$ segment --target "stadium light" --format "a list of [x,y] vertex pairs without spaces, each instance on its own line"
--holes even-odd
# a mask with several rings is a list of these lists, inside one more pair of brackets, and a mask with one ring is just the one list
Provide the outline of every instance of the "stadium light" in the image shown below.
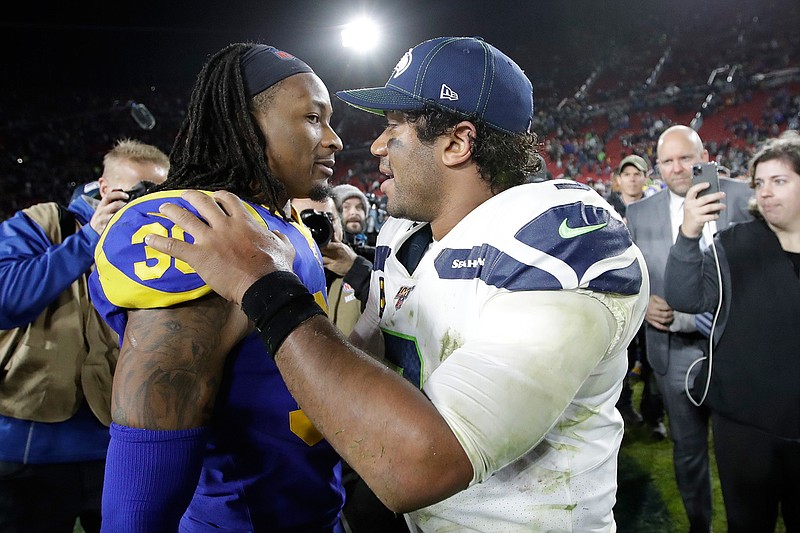
[[358,52],[362,52],[373,49],[379,41],[379,29],[377,24],[366,18],[361,18],[350,23],[345,26],[341,33],[342,39],[342,46],[346,48],[350,48]]

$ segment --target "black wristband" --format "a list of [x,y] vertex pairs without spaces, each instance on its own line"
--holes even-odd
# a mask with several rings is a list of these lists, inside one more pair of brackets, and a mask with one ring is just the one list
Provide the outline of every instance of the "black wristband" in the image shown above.
[[245,313],[255,324],[266,347],[269,354],[274,358],[278,349],[287,336],[300,324],[313,316],[324,313],[323,309],[318,305],[313,296],[293,272],[277,271],[263,277],[253,284],[244,294],[242,300],[242,308]]

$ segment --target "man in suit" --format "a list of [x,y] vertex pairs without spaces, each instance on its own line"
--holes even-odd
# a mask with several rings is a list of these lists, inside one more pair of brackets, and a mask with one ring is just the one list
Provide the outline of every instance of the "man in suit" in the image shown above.
[[[667,188],[627,207],[628,226],[634,242],[642,250],[649,270],[651,294],[645,319],[647,356],[653,370],[669,417],[670,435],[674,445],[673,457],[676,479],[690,523],[690,532],[708,532],[711,526],[712,504],[708,450],[708,413],[705,408],[695,406],[686,395],[684,383],[691,364],[703,357],[707,339],[696,329],[695,316],[674,311],[664,299],[664,273],[669,250],[675,239],[683,217],[683,200],[692,183],[692,166],[696,163],[709,161],[709,155],[696,131],[686,126],[676,125],[665,130],[657,141],[657,167]],[[721,177],[719,186],[726,194],[727,209],[721,212],[716,226],[721,230],[734,223],[750,220],[746,205],[752,192],[745,183]],[[699,364],[691,368],[694,375],[700,368]]]

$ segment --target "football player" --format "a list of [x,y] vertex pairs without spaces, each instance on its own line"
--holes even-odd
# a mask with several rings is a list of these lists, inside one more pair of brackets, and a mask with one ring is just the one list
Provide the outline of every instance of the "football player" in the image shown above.
[[617,457],[624,425],[615,405],[627,367],[626,347],[642,322],[648,295],[647,270],[619,215],[596,192],[582,184],[561,180],[522,184],[537,170],[536,136],[529,131],[533,115],[532,85],[520,68],[502,52],[479,38],[445,37],[424,42],[404,54],[384,87],[340,92],[337,96],[359,108],[386,115],[386,128],[371,147],[388,179],[382,185],[391,219],[380,229],[368,304],[350,339],[387,363],[393,372],[343,339],[326,318],[304,314],[312,309],[309,292],[286,267],[293,251],[290,242],[253,224],[240,201],[231,193],[217,192],[213,199],[193,191],[185,194],[209,225],[179,206],[162,205],[160,211],[196,238],[193,244],[152,234],[145,240],[151,247],[188,261],[219,293],[237,303],[257,325],[291,391],[315,425],[390,509],[406,513],[419,531],[613,531]]
[[325,282],[319,250],[288,200],[292,197],[325,198],[336,154],[343,146],[330,124],[332,112],[328,89],[306,64],[288,53],[265,45],[233,44],[211,57],[197,78],[186,117],[173,147],[169,177],[159,190],[130,203],[112,219],[96,251],[97,269],[90,282],[95,304],[122,339],[113,390],[111,437],[103,498],[103,527],[113,532],[184,531],[341,531],[339,515],[343,502],[340,460],[291,396],[271,358],[239,309],[214,294],[189,266],[143,244],[148,232],[190,241],[192,237],[158,213],[164,202],[182,203],[181,190],[232,190],[247,200],[247,213],[257,225],[286,234],[297,254],[286,267],[297,274],[318,313],[325,309]]

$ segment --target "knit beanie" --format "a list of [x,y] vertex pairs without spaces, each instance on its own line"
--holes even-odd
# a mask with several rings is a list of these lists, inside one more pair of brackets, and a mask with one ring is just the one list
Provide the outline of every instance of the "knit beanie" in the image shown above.
[[337,209],[341,212],[343,203],[350,198],[357,197],[361,202],[366,216],[369,212],[369,205],[365,194],[361,190],[354,186],[349,184],[342,184],[334,187],[332,190]]

